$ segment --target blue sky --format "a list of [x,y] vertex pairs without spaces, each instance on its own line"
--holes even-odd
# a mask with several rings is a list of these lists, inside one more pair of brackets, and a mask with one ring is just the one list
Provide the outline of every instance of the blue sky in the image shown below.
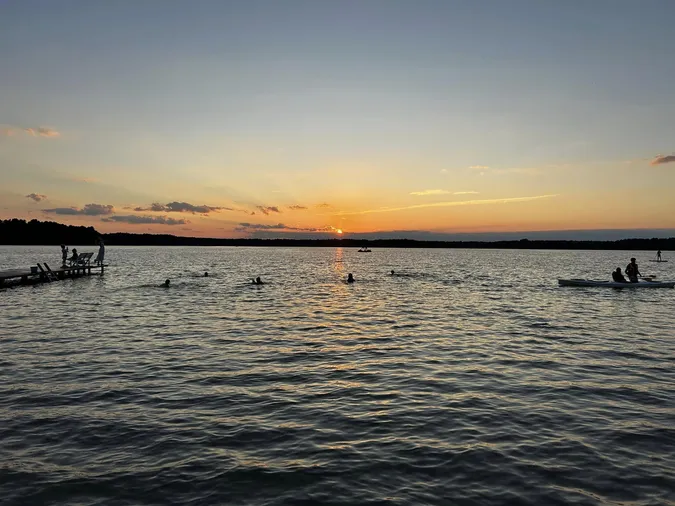
[[[80,208],[91,203],[114,207],[117,216],[161,216],[145,210],[152,203],[185,202],[224,209],[203,214],[183,213],[181,228],[204,235],[237,235],[240,223],[281,224],[297,229],[325,228],[357,231],[400,230],[466,231],[601,228],[674,228],[675,163],[649,164],[657,155],[668,156],[675,150],[674,2],[668,0],[464,1],[188,1],[158,0],[101,2],[28,0],[0,3],[0,67],[9,71],[0,73],[0,128],[9,133],[0,138],[2,216],[55,217],[48,209]],[[61,221],[86,222],[104,230],[126,222],[102,221],[106,216],[56,214]],[[128,222],[128,230],[177,232],[174,225]],[[280,213],[253,214],[259,206],[280,209]],[[33,193],[47,197],[37,202],[24,196]],[[390,212],[362,213],[375,208],[397,209]],[[307,207],[303,212],[288,213],[290,206]],[[420,202],[449,205],[418,207]]]

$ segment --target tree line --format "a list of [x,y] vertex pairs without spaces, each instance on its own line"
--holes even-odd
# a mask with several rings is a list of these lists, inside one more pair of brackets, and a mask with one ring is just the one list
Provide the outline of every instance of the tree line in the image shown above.
[[0,245],[95,245],[100,237],[108,245],[169,246],[241,246],[312,247],[360,247],[364,246],[380,248],[482,248],[505,249],[550,249],[587,250],[675,250],[675,237],[643,239],[637,238],[612,241],[538,240],[529,240],[525,238],[518,240],[484,241],[425,241],[406,239],[373,239],[369,240],[345,238],[325,239],[257,239],[247,238],[229,239],[186,237],[164,234],[100,233],[93,227],[66,225],[50,221],[11,219],[0,221]]

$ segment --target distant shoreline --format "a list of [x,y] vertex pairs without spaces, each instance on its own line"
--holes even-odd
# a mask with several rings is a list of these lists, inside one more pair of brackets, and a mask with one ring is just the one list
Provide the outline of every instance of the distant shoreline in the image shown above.
[[365,246],[376,248],[479,249],[565,250],[610,250],[675,251],[675,237],[646,239],[641,238],[614,240],[550,240],[530,239],[487,241],[449,241],[402,239],[352,239],[348,238],[320,239],[227,239],[186,237],[162,234],[100,233],[91,227],[65,225],[53,222],[15,220],[0,220],[0,245],[11,246],[56,246],[60,244],[77,245],[96,245],[100,236],[108,246],[229,246],[252,247],[332,247],[358,248]]

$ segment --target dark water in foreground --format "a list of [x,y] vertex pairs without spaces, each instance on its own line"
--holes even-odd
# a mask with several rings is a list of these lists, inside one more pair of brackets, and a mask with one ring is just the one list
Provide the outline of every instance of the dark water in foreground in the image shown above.
[[[675,291],[558,288],[555,277],[608,277],[612,268],[626,265],[630,253],[614,252],[450,250],[377,250],[370,254],[338,249],[158,248],[108,248],[111,267],[105,276],[0,291],[0,504],[81,504],[410,505],[431,504],[628,505],[675,504]],[[59,252],[51,248],[0,248],[0,268],[29,264],[28,258],[57,264]],[[653,253],[638,254],[643,273],[674,280],[675,264],[648,264]],[[259,274],[269,285],[250,287],[249,278]],[[354,272],[357,284],[343,284],[347,272]],[[156,286],[168,277],[173,281],[169,290]],[[210,278],[196,277],[206,269]]]

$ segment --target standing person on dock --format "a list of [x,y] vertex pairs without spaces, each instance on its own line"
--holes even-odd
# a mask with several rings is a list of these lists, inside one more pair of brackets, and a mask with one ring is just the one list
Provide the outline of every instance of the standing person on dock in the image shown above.
[[98,265],[103,265],[105,252],[105,247],[102,238],[99,238],[99,250],[96,258],[94,262],[100,264]]
[[68,248],[63,244],[61,244],[62,260],[62,265],[65,266],[66,266],[67,261],[68,257]]

